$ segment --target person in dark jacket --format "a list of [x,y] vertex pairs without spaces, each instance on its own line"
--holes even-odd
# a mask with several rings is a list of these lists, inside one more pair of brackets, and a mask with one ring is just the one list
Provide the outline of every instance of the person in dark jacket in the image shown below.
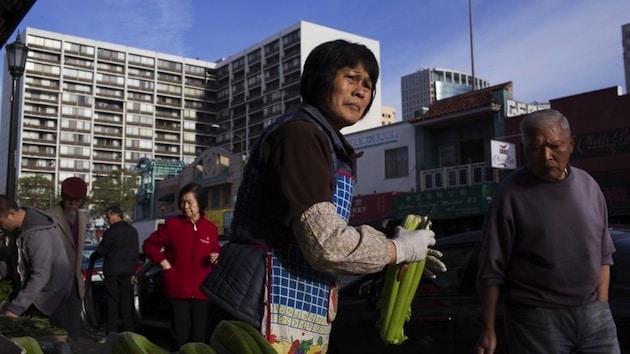
[[108,310],[107,321],[107,334],[118,332],[120,318],[122,331],[133,331],[133,279],[138,263],[139,243],[137,230],[123,220],[123,212],[117,204],[106,209],[106,219],[109,227],[103,234],[103,238],[96,249],[90,256],[91,262],[104,256],[103,273],[105,277],[106,294]]
[[36,208],[26,207],[19,207],[15,202],[4,195],[0,195],[0,228],[9,231],[10,237],[16,237],[15,242],[17,249],[17,271],[20,286],[16,296],[7,303],[2,312],[4,316],[12,317],[25,316],[32,316],[48,318],[52,324],[59,325],[59,319],[53,315],[60,306],[63,300],[69,296],[71,283],[71,267],[66,256],[63,244],[57,233],[57,223],[53,217]]
[[172,307],[171,332],[173,337],[171,345],[172,351],[176,351],[187,342],[206,342],[208,338],[207,326],[209,309],[206,295],[201,291],[200,286],[205,277],[212,271],[218,259],[220,250],[217,227],[205,217],[204,211],[207,205],[207,193],[203,187],[196,183],[190,183],[181,188],[179,195],[179,207],[183,214],[170,218],[146,239],[143,244],[143,250],[148,259],[162,267],[164,279],[164,295],[170,300]]

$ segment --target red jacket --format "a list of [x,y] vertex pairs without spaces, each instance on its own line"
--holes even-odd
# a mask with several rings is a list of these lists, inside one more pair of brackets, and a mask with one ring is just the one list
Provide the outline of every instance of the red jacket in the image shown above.
[[171,265],[171,269],[164,271],[164,295],[168,298],[193,299],[208,299],[200,289],[200,284],[214,267],[210,262],[210,253],[220,251],[217,227],[202,215],[195,225],[188,219],[182,216],[170,218],[146,239],[143,244],[143,250],[148,259],[157,264],[166,258]]

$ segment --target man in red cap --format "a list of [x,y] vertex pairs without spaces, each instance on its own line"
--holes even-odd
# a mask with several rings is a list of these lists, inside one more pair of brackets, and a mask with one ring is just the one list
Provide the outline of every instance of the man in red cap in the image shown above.
[[47,211],[58,220],[59,228],[59,235],[63,242],[74,276],[71,294],[65,300],[59,310],[64,312],[62,317],[66,320],[61,326],[68,331],[69,338],[75,343],[78,343],[81,326],[81,315],[82,301],[85,289],[82,271],[82,257],[85,240],[85,235],[89,219],[86,213],[81,211],[80,208],[87,194],[87,185],[80,177],[69,177],[62,182],[61,189],[61,202]]

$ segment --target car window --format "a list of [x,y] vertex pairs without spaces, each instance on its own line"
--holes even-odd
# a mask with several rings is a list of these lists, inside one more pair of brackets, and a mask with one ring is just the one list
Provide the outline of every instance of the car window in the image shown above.
[[423,278],[418,288],[418,295],[422,296],[443,295],[461,295],[462,292],[474,292],[474,290],[470,290],[470,286],[461,286],[465,283],[470,281],[471,274],[476,272],[471,265],[476,262],[471,262],[472,258],[475,253],[475,243],[467,243],[458,245],[451,245],[445,248],[440,249],[443,253],[442,261],[446,264],[448,270],[444,273],[437,274],[437,278],[432,280],[427,278]]
[[86,263],[89,262],[89,258],[91,254],[96,250],[93,249],[84,249],[82,255],[82,262]]

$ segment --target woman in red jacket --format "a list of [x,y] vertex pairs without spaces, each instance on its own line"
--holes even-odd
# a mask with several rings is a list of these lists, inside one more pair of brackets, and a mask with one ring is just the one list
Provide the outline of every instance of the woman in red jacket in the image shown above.
[[188,342],[206,342],[207,338],[208,306],[207,296],[199,289],[201,283],[216,264],[220,250],[217,228],[213,223],[206,219],[203,211],[207,204],[207,193],[201,185],[194,183],[189,183],[182,188],[179,195],[179,206],[182,214],[176,217],[170,218],[146,239],[143,244],[143,250],[148,259],[162,267],[164,278],[164,294],[170,301],[172,306],[171,333],[173,337],[172,346],[172,351],[176,351],[184,344]]

